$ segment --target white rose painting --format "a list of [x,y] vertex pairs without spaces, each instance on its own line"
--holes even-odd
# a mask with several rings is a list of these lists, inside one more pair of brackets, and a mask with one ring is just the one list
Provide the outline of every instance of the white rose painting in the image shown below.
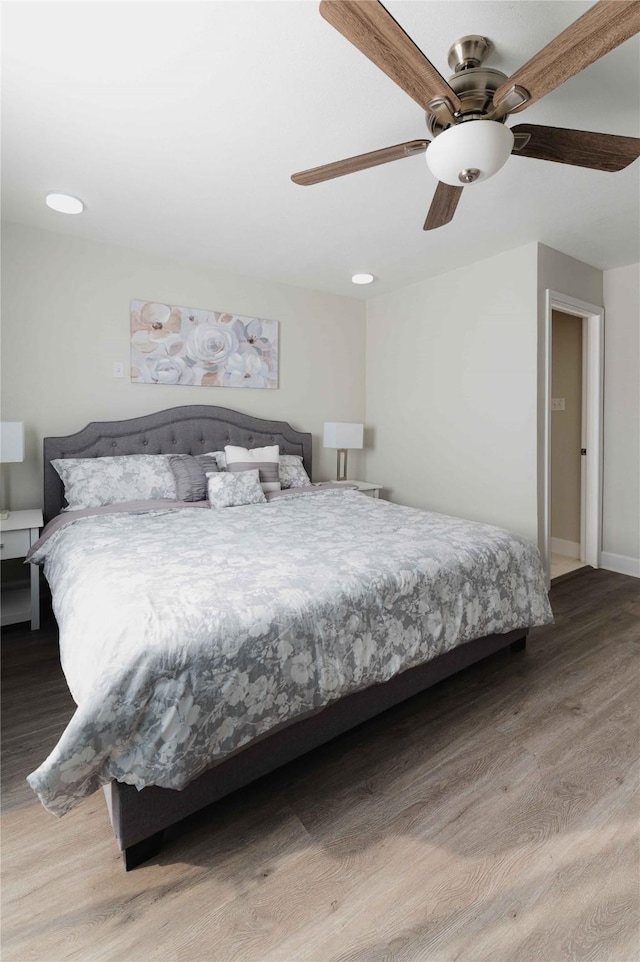
[[141,383],[227,387],[278,388],[278,321],[239,316],[227,313],[179,307],[133,299],[131,303],[131,381]]

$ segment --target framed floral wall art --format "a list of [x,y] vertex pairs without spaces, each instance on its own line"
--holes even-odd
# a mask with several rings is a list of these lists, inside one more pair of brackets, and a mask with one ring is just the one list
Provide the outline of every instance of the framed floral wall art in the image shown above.
[[214,311],[193,309],[133,299],[131,303],[131,378],[132,382],[177,385],[261,388],[278,388],[278,322]]

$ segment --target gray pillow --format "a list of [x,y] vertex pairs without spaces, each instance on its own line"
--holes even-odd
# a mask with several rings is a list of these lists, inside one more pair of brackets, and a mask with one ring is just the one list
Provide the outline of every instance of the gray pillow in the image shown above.
[[215,457],[207,455],[171,455],[168,460],[175,480],[177,500],[190,502],[207,500],[207,473],[213,473],[218,471],[217,463]]

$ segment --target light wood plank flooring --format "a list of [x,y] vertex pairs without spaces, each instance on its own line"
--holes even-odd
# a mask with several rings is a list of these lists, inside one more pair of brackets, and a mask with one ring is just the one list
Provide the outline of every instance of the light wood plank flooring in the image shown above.
[[550,575],[552,579],[579,569],[586,565],[578,559],[573,558],[555,553],[552,553],[551,560]]
[[400,706],[173,829],[160,857],[125,875],[99,794],[59,821],[37,804],[23,778],[49,753],[73,708],[58,665],[53,624],[34,634],[21,628],[9,629],[3,641],[3,960],[63,960],[279,962],[427,962],[558,962],[562,960],[634,962],[640,958],[638,749],[640,581],[590,568],[552,587],[556,625],[532,632],[525,655],[500,654]]

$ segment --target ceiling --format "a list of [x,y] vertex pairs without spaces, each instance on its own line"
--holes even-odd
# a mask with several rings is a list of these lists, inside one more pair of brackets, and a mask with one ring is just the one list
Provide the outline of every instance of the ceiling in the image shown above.
[[[4,2],[3,3],[3,217],[7,220],[191,260],[309,288],[362,297],[389,290],[532,241],[540,241],[604,270],[640,260],[640,163],[614,175],[514,156],[494,179],[465,189],[453,223],[429,234],[421,229],[436,185],[421,155],[307,188],[290,182],[292,172],[426,135],[424,116],[419,106],[320,17],[316,0],[216,0],[212,2]],[[496,49],[488,64],[510,74],[592,5],[581,0],[485,0],[430,2],[387,0],[387,8],[446,77],[450,43],[468,33],[482,33],[492,40]],[[640,39],[634,37],[509,122],[528,122],[638,136],[640,116]],[[79,217],[57,214],[44,206],[44,194],[55,189],[83,198],[87,210]],[[376,285],[359,289],[349,282],[354,271],[372,271]]]

